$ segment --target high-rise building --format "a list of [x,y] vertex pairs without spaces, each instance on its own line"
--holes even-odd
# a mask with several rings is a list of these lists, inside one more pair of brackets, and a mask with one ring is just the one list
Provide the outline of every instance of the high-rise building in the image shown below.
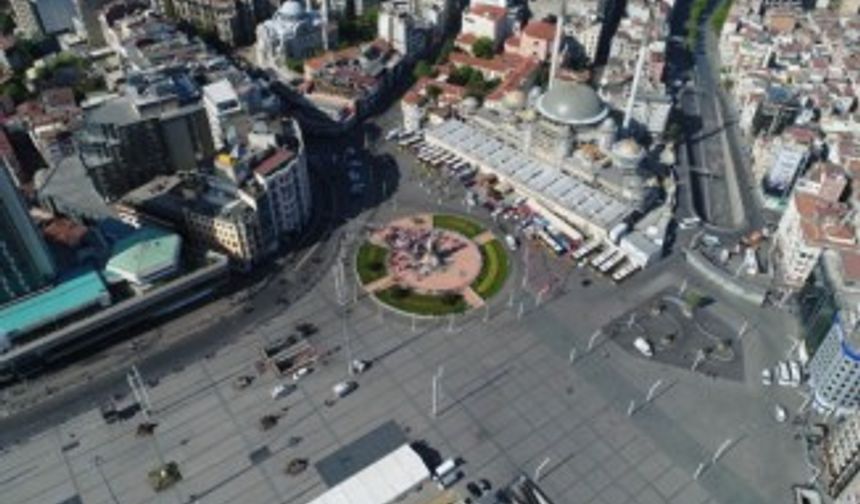
[[131,85],[124,96],[108,100],[96,107],[87,111],[84,125],[78,137],[81,156],[97,190],[107,199],[114,199],[147,182],[157,175],[174,173],[180,170],[194,170],[199,162],[209,158],[214,152],[208,123],[203,108],[197,104],[185,104],[185,100],[171,92],[163,93],[162,81],[139,83],[129,78]]
[[26,205],[16,187],[4,162],[0,159],[0,306],[17,298],[42,288],[52,281],[55,275],[55,264],[38,229],[29,216]]
[[830,330],[816,351],[809,365],[809,381],[813,391],[814,406],[823,411],[856,411],[860,405],[860,327],[841,312],[834,317]]

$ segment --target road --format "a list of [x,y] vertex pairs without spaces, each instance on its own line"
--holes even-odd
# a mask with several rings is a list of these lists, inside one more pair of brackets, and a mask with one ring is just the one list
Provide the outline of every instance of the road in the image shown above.
[[704,35],[691,55],[685,47],[686,32],[685,25],[690,0],[675,3],[670,26],[672,40],[668,46],[667,58],[670,62],[669,80],[689,78],[689,83],[677,88],[677,105],[685,140],[678,150],[679,176],[687,181],[692,210],[711,226],[712,231],[727,237],[735,237],[754,229],[759,229],[766,223],[762,209],[750,192],[751,187],[748,160],[741,155],[742,150],[736,124],[736,114],[727,112],[728,106],[719,82],[718,53],[717,42],[706,18],[702,23],[699,31]]

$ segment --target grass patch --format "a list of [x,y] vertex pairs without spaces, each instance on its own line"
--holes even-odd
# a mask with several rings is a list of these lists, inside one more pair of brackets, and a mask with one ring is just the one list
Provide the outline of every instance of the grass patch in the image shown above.
[[376,297],[384,303],[392,307],[403,311],[420,315],[444,315],[466,312],[468,305],[460,294],[430,295],[420,294],[403,287],[395,286],[375,293]]
[[388,253],[388,249],[365,241],[361,246],[358,252],[356,263],[357,270],[361,283],[365,285],[384,277],[387,275],[387,269],[385,261]]
[[508,256],[499,240],[495,239],[480,246],[480,249],[483,260],[482,268],[478,276],[472,284],[472,289],[480,296],[484,299],[488,299],[499,292],[503,286],[507,278],[509,271],[509,267]]
[[436,228],[447,229],[461,234],[471,239],[480,234],[484,231],[484,227],[473,221],[460,216],[444,214],[438,214],[433,216],[433,226]]

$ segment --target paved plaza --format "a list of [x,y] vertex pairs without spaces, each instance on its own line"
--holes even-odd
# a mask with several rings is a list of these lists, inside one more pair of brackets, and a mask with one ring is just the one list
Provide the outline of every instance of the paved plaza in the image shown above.
[[[675,366],[640,358],[603,336],[592,340],[594,332],[692,275],[677,253],[618,286],[569,260],[559,261],[537,248],[525,246],[517,252],[507,286],[484,309],[436,322],[399,318],[365,297],[351,277],[357,301],[350,301],[344,332],[332,275],[326,275],[308,294],[269,317],[244,325],[224,323],[223,345],[215,352],[161,375],[142,365],[143,377],[159,381],[150,391],[158,425],[152,437],[135,436],[140,417],[106,426],[95,407],[4,448],[0,455],[0,501],[18,504],[256,503],[306,503],[328,489],[313,465],[386,422],[395,422],[411,441],[422,441],[445,457],[462,457],[466,482],[485,477],[497,487],[542,465],[540,485],[555,504],[771,504],[791,501],[791,486],[810,477],[793,426],[772,420],[773,404],[779,402],[794,411],[804,399],[793,390],[762,387],[756,378],[763,367],[782,357],[791,344],[784,314],[734,304],[711,292],[724,321],[750,324],[743,341],[742,380],[716,379]],[[319,327],[309,341],[330,357],[299,381],[297,390],[278,400],[271,399],[272,386],[282,382],[268,370],[242,391],[232,386],[236,376],[254,374],[262,346],[291,333],[304,321]],[[419,212],[464,212],[462,190],[422,174],[406,154],[391,150],[403,172],[395,194],[367,217],[376,226]],[[373,363],[368,371],[356,378],[358,390],[331,405],[333,385],[347,378],[347,355]],[[147,473],[167,461],[176,461],[184,479],[172,488],[156,495],[147,482]],[[431,380],[442,371],[439,415],[431,416]],[[286,464],[296,458],[308,459],[308,469],[296,476],[286,475]],[[501,236],[501,229],[477,211],[472,216]],[[278,415],[277,424],[263,431],[259,420],[266,415]],[[538,301],[535,288],[551,282],[554,287]],[[363,223],[345,224],[353,237],[360,236]],[[645,402],[650,388],[659,382],[650,402]],[[520,276],[528,269],[528,283]]]
[[[521,318],[503,302],[495,304],[487,323],[477,312],[453,325],[420,323],[414,328],[362,298],[351,310],[349,324],[354,356],[374,362],[370,370],[357,378],[360,389],[328,408],[323,402],[332,397],[331,386],[347,376],[340,321],[335,314],[333,289],[325,282],[289,310],[205,360],[162,378],[151,391],[158,425],[154,437],[135,437],[136,420],[107,426],[93,409],[8,450],[0,459],[0,490],[9,503],[65,503],[76,495],[85,503],[203,502],[210,503],[306,502],[327,489],[312,467],[299,476],[287,476],[283,468],[292,457],[307,458],[311,464],[387,421],[395,421],[413,441],[424,441],[443,455],[463,457],[467,479],[486,478],[499,485],[522,472],[529,474],[548,457],[540,484],[556,503],[785,503],[792,480],[804,474],[797,462],[800,445],[769,419],[757,393],[740,384],[713,380],[635,358],[608,342],[598,342],[590,353],[585,351],[590,334],[612,310],[648,297],[674,281],[667,273],[648,280],[649,287],[609,297],[615,287],[601,280],[583,291],[572,278],[570,290],[536,308],[532,302]],[[231,385],[234,377],[251,372],[263,342],[291,332],[296,323],[309,320],[320,328],[312,343],[341,352],[302,380],[297,391],[275,402],[268,393],[277,380],[269,372],[240,392]],[[185,479],[173,488],[157,495],[148,486],[145,472],[168,460],[177,461]],[[629,400],[642,401],[649,385],[659,378],[668,384],[653,402],[627,416]],[[728,437],[734,438],[734,445],[695,482],[692,473]],[[431,377],[443,365],[442,404],[437,418],[431,418]],[[266,431],[259,429],[259,417],[274,413],[283,415],[277,425]],[[594,296],[602,309],[590,309],[583,295]],[[571,366],[568,351],[574,344],[581,350]]]

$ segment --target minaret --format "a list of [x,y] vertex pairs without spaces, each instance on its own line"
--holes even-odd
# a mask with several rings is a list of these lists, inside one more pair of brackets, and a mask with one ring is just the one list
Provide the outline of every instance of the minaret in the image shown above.
[[560,52],[562,39],[563,27],[566,17],[566,0],[562,0],[561,5],[560,13],[556,21],[556,31],[552,50],[551,63],[548,85],[548,89],[551,89],[554,84],[558,69]]
[[646,52],[647,41],[641,46],[636,66],[635,72],[629,97],[622,126],[622,131],[624,135],[628,134],[629,130],[632,113],[640,80]]
[[329,49],[328,30],[329,15],[328,10],[328,0],[321,0],[322,31],[323,48],[326,53]]

